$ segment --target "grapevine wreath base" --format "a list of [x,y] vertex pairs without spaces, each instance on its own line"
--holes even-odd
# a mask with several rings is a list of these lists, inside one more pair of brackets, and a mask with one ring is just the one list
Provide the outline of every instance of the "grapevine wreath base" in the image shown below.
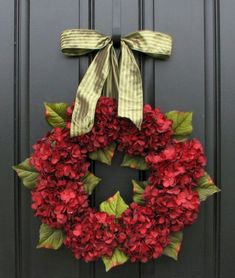
[[[163,254],[176,259],[182,240],[182,231],[185,227],[193,224],[197,218],[200,202],[219,190],[205,171],[206,159],[200,142],[196,139],[186,139],[192,133],[192,113],[186,112],[171,111],[165,115],[158,109],[154,109],[149,105],[144,105],[144,119],[140,130],[128,119],[117,117],[117,103],[113,98],[101,97],[98,102],[96,110],[95,123],[91,131],[87,134],[70,138],[70,123],[73,107],[63,103],[51,104],[45,104],[47,121],[55,128],[33,146],[34,151],[31,157],[14,168],[25,186],[31,189],[32,199],[32,208],[37,216],[42,222],[38,247],[57,249],[64,243],[66,247],[70,248],[76,258],[89,262],[102,258],[107,270],[128,260],[132,262],[145,262],[159,257]],[[101,180],[89,171],[90,160],[97,160],[107,164],[111,164],[115,150],[125,153],[122,166],[143,170],[149,169],[150,173],[148,180],[143,182],[133,180],[133,202],[128,206],[121,197],[119,192],[100,204],[100,212],[92,207],[88,197]]]

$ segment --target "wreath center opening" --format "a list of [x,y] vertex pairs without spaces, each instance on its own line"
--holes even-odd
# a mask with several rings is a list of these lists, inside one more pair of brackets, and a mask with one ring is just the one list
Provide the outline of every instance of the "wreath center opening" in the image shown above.
[[121,166],[123,159],[124,153],[116,151],[112,160],[112,164],[108,165],[100,162],[95,162],[95,175],[102,179],[99,185],[95,190],[95,207],[98,208],[100,203],[105,200],[114,195],[118,190],[126,203],[130,204],[133,200],[133,193],[132,180],[140,180],[140,171],[126,167]]

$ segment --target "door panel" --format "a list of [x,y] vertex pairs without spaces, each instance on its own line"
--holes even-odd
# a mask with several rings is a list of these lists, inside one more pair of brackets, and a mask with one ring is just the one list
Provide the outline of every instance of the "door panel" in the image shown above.
[[234,110],[235,104],[235,84],[234,80],[235,64],[235,57],[232,53],[232,46],[235,42],[235,32],[234,34],[235,19],[233,11],[234,7],[234,3],[232,0],[226,1],[222,0],[220,4],[220,10],[217,6],[217,12],[219,13],[221,21],[218,36],[220,36],[220,42],[218,46],[219,62],[218,66],[219,70],[218,77],[218,85],[220,88],[221,93],[217,104],[221,116],[217,120],[219,125],[218,134],[218,158],[217,162],[218,178],[220,181],[222,193],[219,197],[218,201],[220,208],[217,212],[220,217],[220,224],[217,235],[220,241],[220,257],[218,258],[220,261],[220,266],[218,270],[222,277],[228,277],[232,274],[233,276],[235,272],[234,260],[235,262],[235,242],[234,238],[235,230],[235,225],[234,210],[235,198],[233,182],[235,174],[234,171],[234,161],[235,131],[233,122],[235,118],[235,114]]
[[[203,204],[196,224],[185,230],[182,249],[177,263],[166,257],[144,264],[133,264],[129,263],[105,273],[102,261],[87,264],[74,259],[70,251],[63,247],[57,251],[36,249],[40,222],[34,217],[30,207],[30,193],[23,188],[11,169],[11,165],[15,164],[29,156],[32,144],[50,129],[44,119],[43,102],[72,102],[79,82],[82,78],[93,55],[77,58],[66,58],[60,51],[60,33],[66,28],[94,28],[105,34],[112,35],[114,12],[112,0],[49,0],[16,0],[11,2],[2,0],[0,12],[1,32],[3,40],[0,46],[1,93],[0,98],[2,104],[1,115],[1,129],[5,135],[0,138],[2,178],[0,200],[0,219],[3,224],[0,230],[0,277],[19,278],[75,278],[128,277],[128,275],[141,278],[203,278],[226,278],[234,272],[235,249],[233,237],[235,230],[233,211],[235,190],[232,181],[235,177],[233,169],[235,134],[233,125],[235,97],[234,67],[235,63],[233,52],[235,23],[233,13],[235,1],[207,0],[121,0],[120,33],[124,35],[139,29],[149,29],[171,34],[173,38],[173,55],[167,60],[161,61],[135,53],[142,73],[144,92],[144,101],[165,111],[173,110],[194,111],[194,136],[199,138],[204,144],[208,158],[208,170],[222,189],[222,193]],[[103,180],[94,193],[93,202],[95,206],[119,190],[126,201],[131,202],[131,179],[144,179],[145,173],[120,167],[122,155],[116,154],[111,168],[99,163],[92,163],[92,170]]]
[[15,265],[15,261],[18,256],[16,253],[15,242],[15,228],[16,226],[14,214],[19,212],[15,207],[14,203],[18,196],[17,180],[10,169],[15,157],[17,150],[18,143],[14,135],[14,130],[18,123],[15,119],[15,115],[17,109],[15,104],[16,92],[13,81],[15,76],[14,65],[14,22],[12,19],[14,18],[14,3],[7,1],[1,4],[0,15],[0,33],[3,41],[0,44],[0,59],[1,63],[0,72],[0,91],[1,109],[0,113],[1,121],[1,130],[3,132],[3,127],[7,127],[4,131],[4,137],[2,132],[0,139],[0,150],[1,154],[0,159],[1,186],[0,203],[0,219],[1,223],[0,234],[0,274],[2,273],[7,277],[14,277],[17,270]]
[[[50,129],[44,119],[44,102],[71,102],[74,91],[78,82],[78,60],[69,60],[63,59],[59,49],[60,37],[60,33],[64,28],[65,24],[68,28],[74,27],[78,27],[78,1],[68,1],[51,1],[31,1],[28,16],[30,16],[29,27],[29,73],[28,77],[29,83],[28,99],[29,111],[28,125],[29,133],[29,147]],[[35,248],[38,238],[39,221],[33,217],[30,208],[30,202],[27,201],[27,206],[22,206],[22,215],[27,215],[22,222],[22,232],[23,238],[22,251],[25,264],[22,271],[24,277],[36,278],[43,277],[68,277],[77,278],[79,266],[76,260],[72,258],[70,252],[64,248],[57,255],[55,251],[49,251]],[[30,195],[26,190],[22,190],[22,197],[26,200],[30,200]]]

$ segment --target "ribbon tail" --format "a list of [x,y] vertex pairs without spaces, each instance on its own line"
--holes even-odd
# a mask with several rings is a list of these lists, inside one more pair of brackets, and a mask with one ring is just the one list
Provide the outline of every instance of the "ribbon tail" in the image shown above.
[[122,47],[120,61],[119,91],[118,102],[118,116],[127,118],[131,120],[136,126],[140,130],[143,119],[143,95],[142,80],[140,71],[138,65],[134,56],[132,52],[126,44],[122,41],[121,43]]
[[87,133],[91,130],[94,124],[95,113],[96,107],[97,102],[102,92],[103,87],[109,73],[110,69],[110,51],[112,44],[110,43],[104,48],[98,52],[90,65],[78,87],[75,100],[75,104],[72,116],[70,134],[71,137],[73,137]]
[[118,99],[119,81],[119,72],[117,56],[115,51],[113,47],[112,47],[110,51],[111,51],[110,59],[110,63],[111,65],[109,73],[107,79],[104,91],[104,96],[113,98]]

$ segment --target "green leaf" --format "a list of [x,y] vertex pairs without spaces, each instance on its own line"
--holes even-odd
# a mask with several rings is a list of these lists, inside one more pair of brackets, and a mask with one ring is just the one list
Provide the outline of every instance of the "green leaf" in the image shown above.
[[163,254],[172,258],[175,260],[179,259],[178,258],[178,254],[180,250],[181,245],[183,238],[183,233],[181,230],[180,232],[176,232],[171,234],[170,236],[170,240],[171,240],[169,245],[163,250]]
[[128,206],[124,201],[120,195],[120,194],[119,190],[116,194],[100,204],[100,211],[105,212],[110,215],[115,215],[117,219],[119,217],[120,217],[123,212],[128,208]]
[[50,228],[47,224],[41,224],[39,232],[39,242],[37,246],[37,248],[44,248],[58,250],[56,249],[60,248],[63,243],[65,236],[62,230]]
[[35,186],[37,179],[37,178],[39,175],[39,174],[29,163],[29,158],[28,158],[21,163],[12,167],[14,169],[24,185],[26,187],[29,189],[33,189]]
[[83,176],[82,182],[84,186],[85,190],[87,194],[91,195],[93,191],[97,185],[101,180],[102,179],[96,176],[92,173],[88,171],[84,177]]
[[208,175],[206,171],[205,174],[198,180],[197,185],[195,188],[196,191],[198,192],[200,201],[205,201],[207,198],[215,193],[220,192],[220,190],[213,182],[213,181],[209,175]]
[[89,155],[90,159],[95,160],[97,160],[108,165],[111,165],[112,159],[113,158],[116,146],[115,142],[108,147],[107,148],[98,150],[94,152],[89,153]]
[[144,188],[146,187],[147,183],[146,181],[142,182],[141,181],[137,181],[133,179],[132,181],[133,189],[133,200],[135,203],[142,204],[144,203],[143,192],[144,194]]
[[193,129],[192,124],[192,117],[193,113],[191,112],[169,111],[171,112],[166,113],[167,120],[168,119],[169,119],[173,121],[173,126],[172,126],[174,133],[174,137],[179,140],[182,140],[187,139],[188,136],[191,135]]
[[69,105],[65,103],[44,103],[45,109],[47,111],[45,111],[47,122],[53,127],[59,127],[64,128],[66,125],[66,118],[67,120],[66,109],[67,109]]
[[135,169],[142,170],[146,170],[148,169],[147,164],[145,161],[145,159],[141,156],[131,156],[127,154],[126,153],[122,162],[121,166],[128,167]]
[[112,256],[110,257],[104,257],[103,255],[102,259],[105,266],[106,272],[107,272],[112,268],[119,265],[123,264],[128,261],[129,257],[126,255],[121,251],[117,248],[114,251]]

